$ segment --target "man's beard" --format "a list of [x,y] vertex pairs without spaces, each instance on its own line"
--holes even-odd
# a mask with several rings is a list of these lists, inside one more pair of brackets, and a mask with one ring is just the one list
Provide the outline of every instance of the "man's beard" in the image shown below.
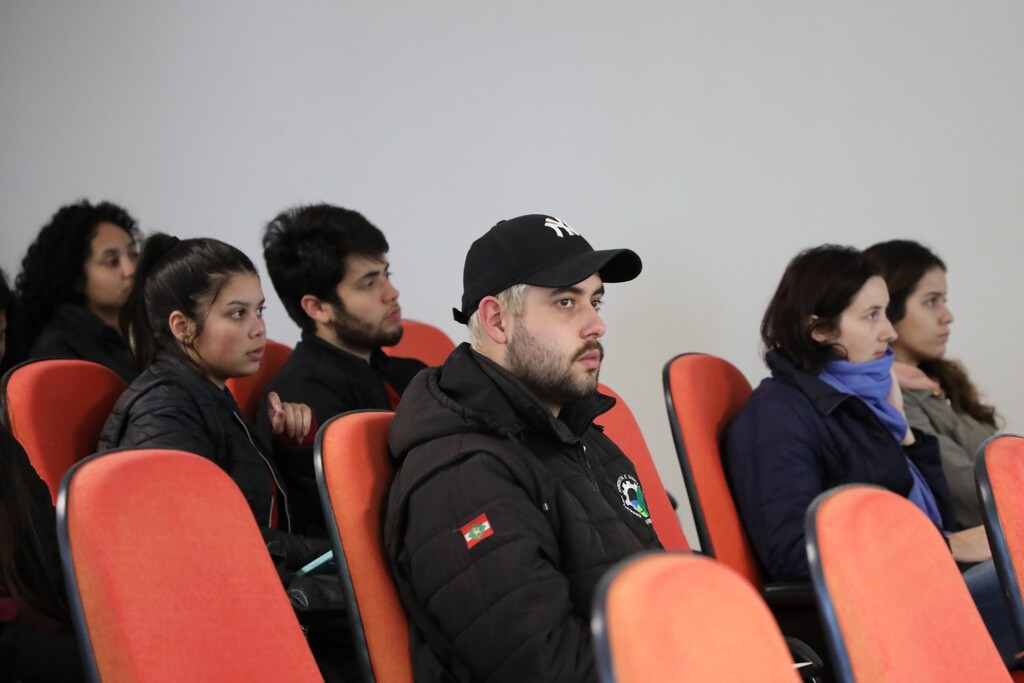
[[364,350],[372,351],[384,346],[392,346],[399,342],[403,334],[403,329],[401,325],[391,330],[383,330],[352,315],[346,311],[341,302],[332,304],[334,317],[333,326],[334,333],[341,342],[347,346]]
[[573,372],[574,362],[585,354],[597,350],[603,355],[603,346],[596,340],[586,342],[568,359],[561,357],[554,351],[541,345],[520,322],[509,340],[506,360],[509,372],[532,391],[543,402],[561,407],[570,401],[589,395],[597,389],[599,370],[578,375]]

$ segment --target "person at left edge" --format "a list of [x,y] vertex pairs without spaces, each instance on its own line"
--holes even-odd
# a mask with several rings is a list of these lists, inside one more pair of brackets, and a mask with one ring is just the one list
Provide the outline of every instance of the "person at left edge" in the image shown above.
[[[42,681],[72,683],[84,680],[84,673],[72,629],[71,618],[61,572],[57,541],[55,512],[48,488],[39,477],[24,450],[9,431],[5,401],[0,396],[0,681]],[[6,318],[12,295],[0,271],[0,361],[5,353]]]

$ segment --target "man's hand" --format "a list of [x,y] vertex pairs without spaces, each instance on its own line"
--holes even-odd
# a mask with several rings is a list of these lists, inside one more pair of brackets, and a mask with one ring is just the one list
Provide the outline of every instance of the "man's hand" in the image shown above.
[[273,434],[278,435],[284,433],[297,443],[302,443],[310,430],[312,419],[312,411],[306,404],[294,403],[283,403],[276,392],[269,392],[268,397],[268,413]]

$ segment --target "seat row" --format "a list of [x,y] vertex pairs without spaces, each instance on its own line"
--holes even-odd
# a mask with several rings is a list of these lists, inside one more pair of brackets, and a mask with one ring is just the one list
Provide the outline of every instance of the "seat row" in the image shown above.
[[[799,637],[833,659],[827,667],[840,681],[996,681],[1010,678],[983,624],[942,535],[914,504],[901,496],[876,487],[856,485],[841,487],[821,494],[807,512],[806,535],[813,585],[767,583],[745,532],[724,472],[720,444],[725,428],[751,395],[751,386],[735,366],[718,357],[701,354],[682,354],[667,362],[663,376],[670,422],[693,514],[702,553],[715,558],[757,588],[786,634]],[[977,488],[984,512],[986,531],[1000,582],[1007,597],[1017,641],[1024,650],[1024,605],[1019,587],[1024,579],[1024,450],[1024,437],[997,434],[981,446],[975,462]],[[1012,671],[1012,680],[1024,680],[1024,671]]]
[[[861,486],[830,492],[811,509],[807,527],[818,597],[809,586],[766,586],[731,499],[717,448],[722,431],[750,393],[750,383],[727,361],[701,354],[683,354],[666,364],[664,379],[669,416],[703,552],[719,562],[672,554],[637,558],[638,569],[624,568],[612,574],[596,603],[594,628],[605,680],[633,681],[628,672],[655,671],[639,666],[685,666],[700,680],[711,680],[718,662],[735,678],[738,663],[726,654],[739,644],[761,668],[770,666],[750,649],[772,651],[781,639],[776,626],[740,637],[739,624],[715,626],[708,611],[684,606],[704,595],[719,605],[768,602],[787,635],[787,611],[808,616],[817,629],[817,601],[832,636],[828,642],[840,680],[1006,680],[1005,667],[977,668],[989,659],[962,643],[972,627],[945,575],[952,561],[933,526],[944,560],[926,552],[909,573],[899,543],[887,536],[882,543],[870,531],[889,525],[908,530],[909,540],[930,535],[899,496]],[[102,653],[90,662],[95,674],[108,665],[136,680],[171,680],[139,673],[145,662],[156,663],[149,673],[182,671],[175,659],[187,650],[202,658],[191,637],[215,638],[222,671],[196,669],[197,678],[274,679],[260,655],[286,645],[296,623],[270,563],[253,559],[265,555],[253,521],[250,534],[216,479],[224,473],[199,457],[166,451],[101,455],[75,466],[64,478],[58,502],[65,570],[76,597],[76,626],[88,652]],[[332,540],[351,606],[366,680],[411,680],[405,619],[381,551],[380,509],[392,472],[385,439],[391,413],[374,411],[345,414],[323,425],[316,438],[316,467],[324,509],[334,521]],[[13,428],[51,490],[92,440],[123,387],[77,361],[44,361],[29,365],[42,376],[20,388],[14,372],[4,379]],[[988,444],[992,454],[979,459],[979,483],[986,508],[993,512],[989,532],[1000,576],[1015,602],[1018,633],[1024,643],[1024,614],[1009,547],[1024,546],[1024,523],[1006,515],[1007,500],[1019,500],[1024,487],[1024,448],[1016,438],[1003,436]],[[669,550],[689,549],[634,417],[620,398],[615,409],[600,420],[611,437],[634,459],[659,537]],[[632,609],[648,613],[643,637],[657,649],[617,644],[617,629],[629,634],[627,609],[614,610],[616,587],[642,581],[628,576],[657,577],[648,602],[635,602]],[[941,623],[955,629],[956,638],[940,651],[907,641],[888,648],[844,641],[842,632],[916,634],[924,630],[936,643]],[[916,585],[941,597],[906,610],[920,620],[908,625],[876,608],[907,603]],[[852,576],[875,591],[861,597],[828,571],[828,558],[853,557]],[[888,551],[899,581],[913,576],[912,585],[885,584],[864,569],[872,552],[883,566]],[[239,657],[259,675],[245,676],[233,661],[224,635],[238,622]],[[862,524],[862,537],[849,527],[866,506],[878,508],[888,524]],[[969,659],[972,670],[967,678],[913,678],[911,671],[950,672]],[[844,624],[846,610],[883,614],[875,626]],[[281,658],[290,663],[289,680],[304,680],[301,647]],[[880,671],[894,671],[894,662],[915,663],[908,673],[888,679]],[[266,608],[267,622],[239,607],[246,600]],[[79,553],[110,554],[88,570]],[[856,514],[832,522],[823,510],[852,509]],[[853,549],[824,549],[832,537],[854,542]],[[164,602],[180,601],[187,594],[186,612],[179,615]],[[777,680],[795,680],[783,642],[786,666]],[[209,534],[210,547],[188,542],[191,534]],[[195,590],[194,576],[209,578],[211,591]],[[224,526],[204,525],[201,519],[223,513]],[[180,508],[191,508],[195,530],[182,519]],[[623,589],[628,606],[644,588]],[[89,544],[123,544],[107,551],[88,550]],[[210,624],[180,632],[173,621],[181,616],[181,625]],[[934,668],[917,663],[910,653],[922,653]],[[162,578],[169,567],[181,577],[178,583]],[[216,545],[216,534],[229,534],[233,543]],[[212,610],[199,621],[195,601]],[[46,364],[62,363],[58,374],[45,374]],[[926,616],[932,603],[941,604],[941,614]],[[904,552],[916,558],[921,552],[917,542]],[[128,647],[117,638],[135,638],[137,647]],[[107,610],[107,616],[90,617],[90,609]],[[635,664],[628,654],[647,653]],[[990,478],[985,462],[999,468]],[[270,605],[281,596],[285,610]],[[135,492],[122,501],[121,488]],[[138,613],[139,624],[124,618]],[[147,624],[158,628],[146,638]]]
[[[58,506],[60,538],[78,631],[99,680],[177,680],[181,677],[270,680],[287,671],[288,680],[318,680],[314,663],[307,659],[300,632],[243,498],[225,473],[204,458],[175,451],[124,451],[98,455],[74,466],[63,481]],[[823,494],[808,513],[808,541],[816,589],[840,681],[1022,681],[1020,671],[1011,678],[1001,662],[942,539],[930,521],[902,497],[874,487],[848,486]],[[686,680],[799,681],[777,622],[751,583],[722,563],[685,552],[651,554],[628,560],[606,576],[595,600],[593,627],[600,670],[605,681],[667,680],[673,672],[687,672]],[[380,509],[393,471],[386,444],[391,412],[361,411],[335,417],[320,430],[315,448],[317,476],[346,593],[366,681],[411,681],[407,623],[383,556]],[[995,506],[1024,478],[1024,439],[1000,437],[985,456],[1002,485],[987,489]],[[880,542],[876,530],[883,521],[890,533]]]

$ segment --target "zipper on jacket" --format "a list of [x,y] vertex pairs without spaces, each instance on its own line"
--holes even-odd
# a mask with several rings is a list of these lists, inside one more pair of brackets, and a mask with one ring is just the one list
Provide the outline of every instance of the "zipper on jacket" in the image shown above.
[[[237,412],[233,412],[233,416],[241,425],[248,439],[268,469],[275,484],[276,488],[281,494],[284,505],[284,509],[287,527],[286,531],[291,531],[290,524],[291,520],[288,508],[287,495],[276,475],[274,468],[255,442],[245,422]],[[274,508],[276,501],[276,496],[271,495],[270,512],[267,525],[269,529],[272,525],[274,514]]]
[[583,461],[585,465],[591,481],[597,491],[601,494],[601,490],[587,455],[587,448],[585,444],[581,444],[581,452]]

